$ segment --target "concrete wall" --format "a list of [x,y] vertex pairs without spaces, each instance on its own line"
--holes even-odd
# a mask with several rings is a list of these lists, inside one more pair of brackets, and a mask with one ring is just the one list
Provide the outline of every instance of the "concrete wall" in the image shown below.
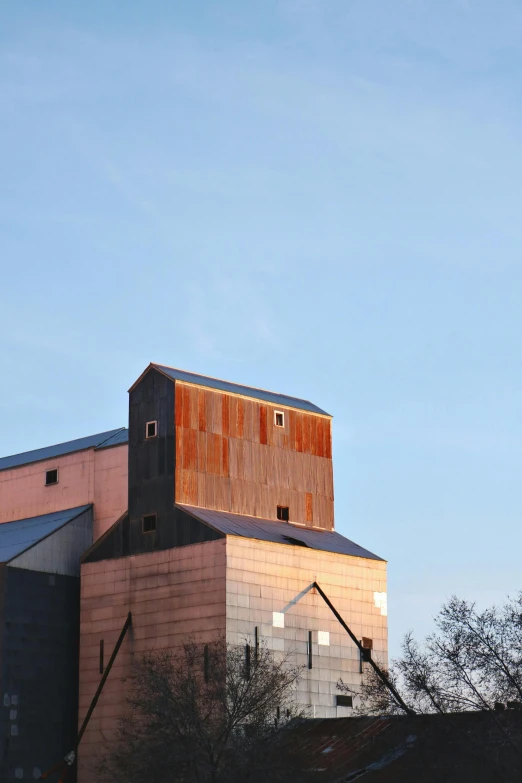
[[[361,680],[359,651],[316,591],[309,591],[295,603],[300,594],[316,580],[359,640],[364,636],[373,639],[374,658],[387,664],[387,617],[382,603],[386,592],[386,562],[323,552],[302,547],[276,544],[229,536],[227,540],[227,640],[234,644],[254,643],[254,626],[260,628],[258,632],[269,648],[282,653],[292,653],[292,659],[299,664],[307,665],[308,632],[312,631],[313,669],[306,669],[299,691],[299,703],[310,706],[309,715],[317,717],[338,717],[353,714],[350,709],[335,707],[336,684],[339,678],[358,686]],[[284,628],[274,627],[274,612],[284,615]],[[329,632],[329,645],[318,644],[319,631]]]
[[107,662],[129,611],[133,614],[132,628],[126,637],[80,747],[78,783],[95,783],[93,764],[104,743],[103,737],[110,740],[124,707],[125,679],[129,675],[132,656],[147,650],[177,646],[191,636],[196,640],[211,640],[225,631],[225,571],[226,539],[157,552],[82,565],[81,594],[81,620],[79,708],[79,721],[83,720],[100,679],[99,663],[100,639],[104,640],[105,658]]
[[[94,541],[105,532],[127,508],[128,445],[123,445],[97,451],[90,449],[6,470],[0,472],[0,523],[31,517],[88,504],[94,504]],[[57,485],[45,486],[45,471],[59,468],[59,481]]]

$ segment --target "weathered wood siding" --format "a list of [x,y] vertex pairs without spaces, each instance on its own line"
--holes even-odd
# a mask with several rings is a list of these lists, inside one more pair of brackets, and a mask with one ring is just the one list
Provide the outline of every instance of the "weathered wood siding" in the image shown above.
[[[331,421],[329,417],[277,406],[176,381],[175,388],[176,464],[175,477],[175,502],[272,519],[277,519],[277,506],[289,506],[290,521],[329,529],[333,528],[333,477],[331,453]],[[274,419],[275,410],[284,412],[284,427],[276,427]]]

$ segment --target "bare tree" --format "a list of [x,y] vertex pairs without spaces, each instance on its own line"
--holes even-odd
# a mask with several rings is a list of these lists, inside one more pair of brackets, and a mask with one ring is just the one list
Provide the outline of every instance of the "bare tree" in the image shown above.
[[[401,657],[393,661],[387,674],[408,706],[418,714],[438,713],[447,715],[445,726],[453,736],[459,735],[469,751],[484,757],[485,764],[493,764],[491,748],[504,746],[515,761],[506,768],[499,760],[496,766],[497,779],[519,780],[522,767],[522,713],[502,716],[505,706],[518,710],[522,707],[522,593],[516,599],[508,601],[502,606],[479,611],[475,604],[453,597],[444,605],[435,619],[436,631],[421,644],[409,632],[403,640]],[[338,689],[358,696],[357,713],[369,715],[399,714],[404,712],[370,666],[364,665],[361,689],[354,689],[339,680]],[[489,713],[488,730],[478,738],[462,731],[462,723],[452,720],[452,713],[479,711]]]
[[265,645],[256,649],[229,645],[221,640],[207,645],[189,643],[174,651],[157,651],[145,655],[135,663],[127,714],[120,721],[116,741],[108,746],[98,769],[98,779],[117,783],[142,783],[145,779],[160,783],[177,783],[192,781],[220,783],[266,780],[276,781],[288,779],[288,771],[278,754],[277,747],[282,730],[299,715],[294,696],[302,669],[292,665],[286,655],[277,661]]
[[[476,710],[494,710],[507,703],[515,707],[522,703],[522,593],[516,599],[508,601],[502,606],[479,611],[473,603],[453,597],[444,605],[435,619],[436,632],[428,636],[423,644],[416,641],[411,632],[405,636],[402,646],[402,656],[393,662],[387,674],[401,693],[406,703],[418,713],[446,713]],[[339,681],[339,689],[359,696],[359,712],[366,714],[401,713],[400,707],[370,667],[365,665],[361,690],[356,690]]]

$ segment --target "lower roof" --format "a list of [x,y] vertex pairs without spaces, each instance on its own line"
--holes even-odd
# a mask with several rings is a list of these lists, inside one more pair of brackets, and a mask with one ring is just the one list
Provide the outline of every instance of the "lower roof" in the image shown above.
[[90,504],[82,506],[38,516],[0,524],[0,563],[7,563],[32,547],[91,508]]
[[0,471],[44,460],[51,459],[68,454],[92,448],[99,449],[107,448],[128,442],[128,430],[124,427],[103,432],[66,442],[18,454],[0,458]]
[[304,546],[312,549],[382,561],[383,559],[336,532],[297,526],[288,523],[235,514],[182,504],[176,504],[178,508],[182,509],[204,523],[225,535],[233,535],[281,544]]

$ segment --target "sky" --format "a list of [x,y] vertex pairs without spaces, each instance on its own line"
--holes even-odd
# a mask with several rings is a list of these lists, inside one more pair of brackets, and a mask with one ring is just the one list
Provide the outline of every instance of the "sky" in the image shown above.
[[91,0],[86,4],[57,0],[5,0],[0,27],[0,455],[15,453],[127,424],[127,390],[151,360],[308,399],[333,414],[336,530],[388,560],[390,648],[397,655],[403,633],[428,634],[440,604],[454,593],[485,606],[521,590],[522,342],[522,183],[522,8],[517,0],[191,0]]

